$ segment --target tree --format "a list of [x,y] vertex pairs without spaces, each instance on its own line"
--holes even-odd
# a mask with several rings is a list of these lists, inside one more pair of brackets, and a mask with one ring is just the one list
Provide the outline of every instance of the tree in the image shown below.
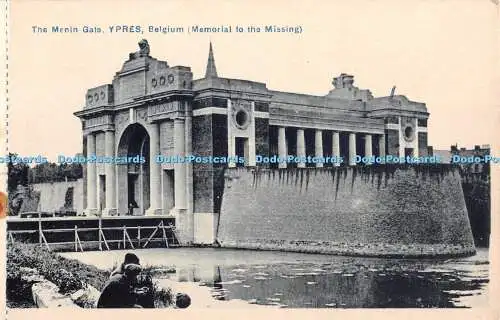
[[43,163],[37,165],[30,169],[30,183],[35,183],[58,182],[67,180],[76,180],[82,178],[83,174],[83,169],[81,165],[77,163],[69,164],[63,163],[58,165],[55,163]]
[[[12,163],[12,161],[7,162],[8,174],[8,193],[12,193],[16,191],[19,185],[26,186],[28,185],[28,176],[29,168],[27,164],[21,162],[19,163]],[[9,153],[9,158],[12,159],[18,156],[14,153]]]

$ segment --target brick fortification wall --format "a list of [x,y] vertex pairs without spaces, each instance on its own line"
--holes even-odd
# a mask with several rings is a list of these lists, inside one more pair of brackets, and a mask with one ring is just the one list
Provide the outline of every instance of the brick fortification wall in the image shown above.
[[462,190],[458,169],[448,165],[395,166],[391,165],[330,169],[263,169],[257,170],[244,168],[226,170],[224,191],[217,237],[222,247],[229,247],[353,255],[384,256],[431,256],[442,255],[457,256],[475,254],[475,249]]

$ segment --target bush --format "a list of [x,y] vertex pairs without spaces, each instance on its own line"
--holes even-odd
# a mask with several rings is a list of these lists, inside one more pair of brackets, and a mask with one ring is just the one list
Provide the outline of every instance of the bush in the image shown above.
[[6,288],[6,295],[8,300],[11,301],[21,302],[22,301],[29,303],[34,303],[31,292],[31,285],[33,284],[27,282],[22,279],[22,275],[21,271],[17,268],[7,265]]
[[15,271],[22,267],[34,268],[44,277],[58,286],[61,294],[71,293],[83,288],[86,282],[101,290],[109,276],[107,272],[98,269],[94,267],[83,264],[75,260],[67,259],[56,255],[56,254],[34,244],[14,243],[16,244],[9,244],[7,250],[7,259],[8,281],[15,281],[21,276]]
[[170,306],[174,303],[173,298],[172,290],[169,288],[167,289],[163,288],[159,288],[157,284],[155,283],[153,287],[153,293],[155,305],[155,308],[165,308]]
[[144,266],[142,271],[138,278],[137,283],[139,287],[148,287],[151,292],[148,297],[153,300],[154,308],[163,308],[171,306],[173,303],[173,294],[170,288],[167,289],[159,287],[158,283],[153,281],[153,276],[155,273],[155,269],[151,266]]
[[[9,300],[27,302],[32,301],[31,284],[22,281],[20,268],[30,268],[35,269],[44,277],[55,284],[59,287],[59,292],[63,294],[71,293],[84,288],[87,283],[101,291],[110,277],[111,271],[115,269],[117,265],[108,271],[104,271],[92,266],[81,263],[77,260],[69,259],[60,256],[41,247],[37,244],[29,244],[17,242],[7,244],[7,296]],[[145,266],[139,278],[139,285],[150,288],[148,296],[151,307],[160,308],[170,307],[173,303],[173,295],[171,289],[160,288],[157,283],[153,281],[153,276],[155,272],[154,268],[150,266]]]

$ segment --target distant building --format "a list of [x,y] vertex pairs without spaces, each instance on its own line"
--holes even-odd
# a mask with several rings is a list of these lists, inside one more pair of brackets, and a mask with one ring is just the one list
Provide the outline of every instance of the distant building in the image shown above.
[[[469,164],[460,164],[461,170],[462,186],[467,209],[469,214],[469,218],[476,246],[483,246],[488,247],[491,228],[491,196],[490,163],[471,163]],[[491,150],[489,145],[476,145],[473,149],[459,148],[455,145],[451,147],[450,153],[453,155],[458,155],[462,157],[478,157],[483,158],[487,155],[489,155]]]
[[[470,156],[484,158],[485,156],[490,154],[490,145],[475,145],[473,149],[467,149],[463,147],[458,149],[458,145],[452,145],[450,151],[451,155],[457,155],[461,157],[472,157]],[[460,164],[460,165],[464,171],[465,169],[467,173],[476,174],[485,173],[487,169],[489,173],[489,163],[474,163],[472,164]]]
[[490,154],[490,146],[489,144],[486,144],[482,145],[475,145],[473,149],[467,149],[464,147],[458,148],[458,145],[452,145],[450,148],[451,152],[455,155],[466,156],[484,156]]
[[[470,156],[485,158],[483,157],[490,154],[490,145],[485,144],[483,145],[475,145],[473,149],[468,149],[464,147],[459,148],[458,145],[452,145],[449,150],[436,150],[429,146],[429,155],[439,156],[442,163],[451,163],[452,157],[453,156],[457,155],[461,157],[472,157]],[[461,164],[462,169],[467,168],[468,172],[473,173],[479,173],[483,172],[484,164],[478,163],[472,164]]]
[[433,155],[440,158],[441,163],[445,163],[448,164],[451,162],[451,158],[452,154],[450,150],[435,150],[435,148],[432,152],[432,156]]

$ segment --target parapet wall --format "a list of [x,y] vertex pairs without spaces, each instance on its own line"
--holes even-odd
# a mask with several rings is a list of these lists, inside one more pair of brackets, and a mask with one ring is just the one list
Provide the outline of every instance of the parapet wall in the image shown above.
[[442,255],[457,256],[475,254],[475,249],[461,185],[458,169],[449,165],[382,165],[378,166],[312,169],[251,169],[247,168],[226,170],[224,190],[217,237],[222,247],[280,250],[337,254],[379,256],[431,256]]

